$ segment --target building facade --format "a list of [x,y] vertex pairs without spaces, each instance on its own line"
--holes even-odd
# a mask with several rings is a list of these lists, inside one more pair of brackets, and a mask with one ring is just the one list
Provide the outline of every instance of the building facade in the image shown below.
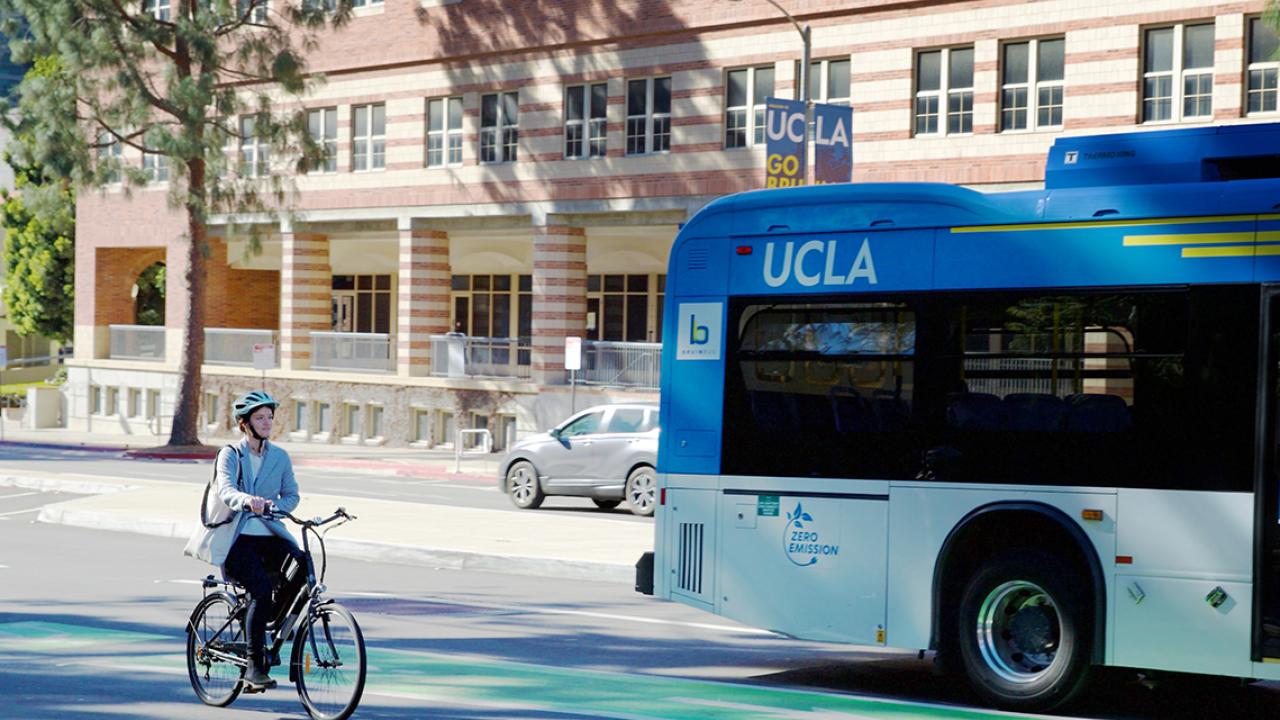
[[[764,97],[797,97],[802,40],[791,23],[765,0],[504,1],[500,0],[361,0],[349,25],[324,36],[310,64],[328,80],[305,100],[312,135],[330,151],[325,164],[298,178],[293,220],[268,226],[258,254],[215,222],[209,256],[203,415],[210,435],[230,433],[229,400],[242,390],[262,386],[285,400],[277,423],[295,440],[434,445],[453,443],[460,429],[485,427],[500,445],[602,398],[655,398],[668,250],[682,222],[715,197],[764,185]],[[1033,188],[1042,184],[1046,151],[1058,136],[1209,123],[1237,123],[1278,119],[1276,38],[1262,20],[1263,1],[1158,0],[1121,4],[1076,0],[905,3],[827,0],[779,0],[798,21],[812,27],[810,98],[853,107],[854,182],[919,181],[955,183],[982,190]],[[121,158],[153,170],[155,184],[128,194],[116,186],[82,194],[78,202],[75,357],[69,364],[69,424],[82,430],[166,433],[176,389],[185,302],[183,218],[166,204],[167,176],[153,158],[131,157],[127,148]],[[167,272],[163,325],[139,325],[139,278],[162,263]],[[235,147],[242,173],[285,172],[250,138]],[[565,337],[584,338],[582,371],[565,371]],[[254,370],[253,346],[275,345],[277,368]]]

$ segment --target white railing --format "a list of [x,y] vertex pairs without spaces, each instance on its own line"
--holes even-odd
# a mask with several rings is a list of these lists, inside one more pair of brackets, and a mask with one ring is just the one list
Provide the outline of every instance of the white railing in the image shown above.
[[278,364],[278,345],[275,341],[275,330],[223,328],[205,328],[204,363],[216,365],[253,366],[253,346],[260,344],[275,344],[277,348],[277,366]]
[[[980,378],[966,377],[966,387],[969,392],[991,393],[1000,397],[1013,393],[1032,393],[1053,394],[1061,397],[1075,392],[1074,370],[1065,362],[1059,361],[1056,381],[1051,377],[1010,377]],[[965,372],[978,372],[997,373],[1001,372],[1052,375],[1054,359],[1041,358],[991,358],[969,357],[964,360]]]
[[165,326],[109,325],[109,358],[114,359],[143,360],[165,360]]
[[516,338],[500,338],[472,337],[460,335],[431,335],[431,374],[436,376],[459,377],[531,378],[531,345],[522,342]]
[[597,341],[584,341],[582,349],[582,369],[578,376],[584,383],[647,388],[659,388],[660,375],[661,343]]
[[311,335],[311,369],[374,372],[393,372],[396,367],[395,338],[390,334],[380,333],[319,332],[314,330]]

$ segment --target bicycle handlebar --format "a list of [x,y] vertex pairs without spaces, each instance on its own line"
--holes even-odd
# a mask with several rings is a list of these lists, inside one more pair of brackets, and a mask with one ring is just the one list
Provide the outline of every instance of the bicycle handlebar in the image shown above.
[[357,517],[347,512],[345,508],[340,507],[335,510],[333,514],[327,518],[322,519],[318,517],[308,520],[304,520],[300,519],[288,512],[272,508],[264,512],[263,515],[269,518],[280,519],[287,519],[298,525],[305,527],[319,527],[330,523],[341,518],[346,521],[356,520]]

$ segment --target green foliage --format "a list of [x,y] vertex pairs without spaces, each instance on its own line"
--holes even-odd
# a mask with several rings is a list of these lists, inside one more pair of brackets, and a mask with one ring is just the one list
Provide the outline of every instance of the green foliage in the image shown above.
[[[74,194],[66,179],[65,158],[53,158],[50,165],[34,163],[32,158],[42,154],[37,147],[41,139],[30,123],[8,122],[15,135],[5,159],[15,172],[16,192],[0,191],[0,221],[5,229],[4,252],[6,283],[2,297],[16,331],[22,335],[42,335],[64,343],[72,339],[74,324]],[[39,58],[26,75],[34,83],[59,84],[65,80],[60,64],[54,58]],[[73,98],[64,97],[66,113],[74,106]]]
[[165,321],[166,266],[158,263],[143,271],[136,282],[137,290],[135,306],[135,323],[139,325],[160,326],[164,325]]

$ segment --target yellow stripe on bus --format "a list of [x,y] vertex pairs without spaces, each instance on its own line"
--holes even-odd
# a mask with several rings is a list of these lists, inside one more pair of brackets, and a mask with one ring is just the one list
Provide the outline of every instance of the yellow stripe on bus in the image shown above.
[[1180,234],[1148,235],[1126,235],[1123,239],[1123,246],[1153,246],[1199,244],[1242,243],[1249,243],[1254,241],[1256,235],[1252,232],[1231,232],[1229,233]]
[[1196,247],[1182,248],[1181,257],[1186,258],[1221,257],[1232,257],[1253,256],[1263,249],[1252,245],[1232,245],[1228,246],[1204,247]]
[[1008,232],[1113,227],[1135,227],[1159,225],[1196,224],[1227,222],[1251,222],[1257,220],[1265,220],[1280,219],[1280,215],[1234,215],[1232,216],[1198,217],[1166,218],[1139,220],[1104,220],[1030,224],[969,226],[950,228],[953,234],[967,233]]

